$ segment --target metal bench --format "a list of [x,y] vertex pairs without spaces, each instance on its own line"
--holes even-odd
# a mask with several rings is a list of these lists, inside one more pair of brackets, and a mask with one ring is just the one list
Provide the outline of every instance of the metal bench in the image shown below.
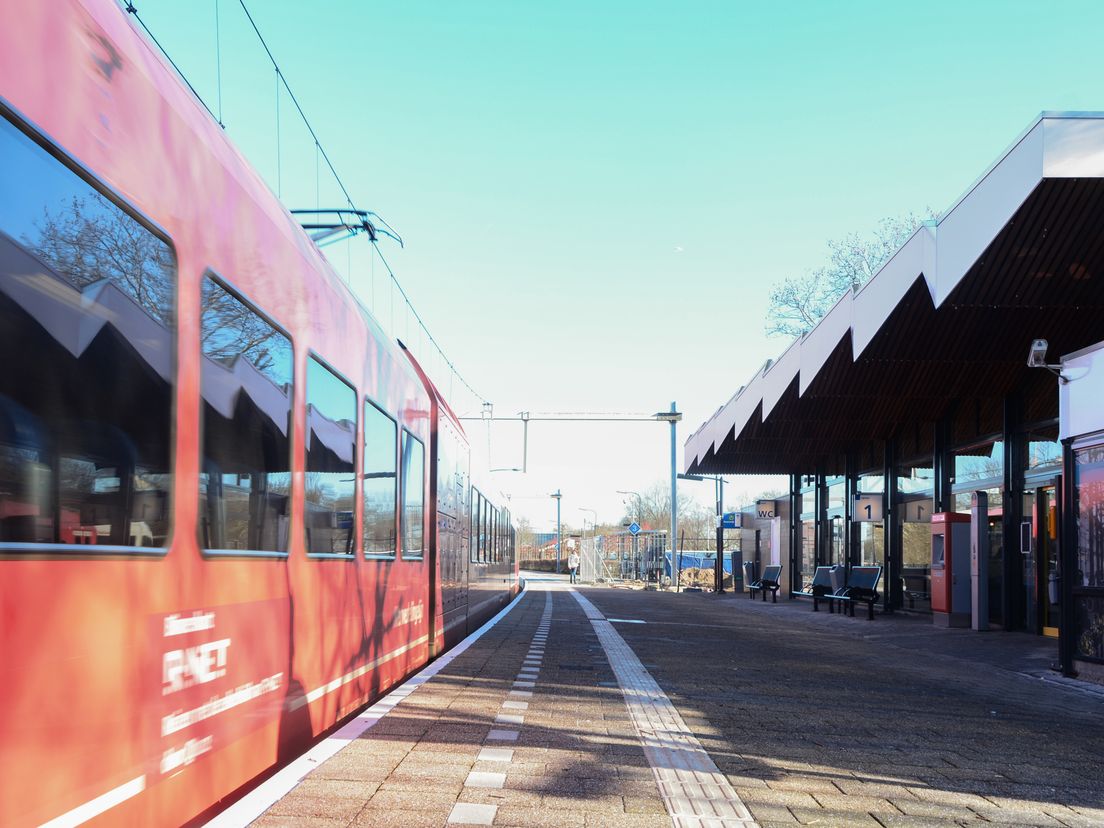
[[[832,573],[837,567],[833,566],[817,566],[812,581],[804,589],[794,594],[813,598],[813,611],[819,611],[819,602],[827,597],[833,592]],[[829,611],[832,611],[832,601],[828,600]]]
[[782,567],[777,565],[768,566],[764,568],[763,576],[759,578],[754,578],[755,566],[753,562],[745,562],[744,566],[745,574],[745,579],[748,584],[749,596],[753,598],[756,592],[761,592],[765,603],[767,590],[771,592],[773,604],[777,602],[777,593],[780,587],[779,581]]
[[[841,610],[845,607],[850,607],[850,616],[855,617],[854,604],[859,603],[866,603],[868,607],[868,620],[874,620],[874,605],[879,597],[877,586],[880,579],[882,570],[882,566],[853,566],[846,576],[846,583],[835,590],[829,597],[830,602],[837,600],[841,602]],[[841,574],[844,568],[839,567]]]

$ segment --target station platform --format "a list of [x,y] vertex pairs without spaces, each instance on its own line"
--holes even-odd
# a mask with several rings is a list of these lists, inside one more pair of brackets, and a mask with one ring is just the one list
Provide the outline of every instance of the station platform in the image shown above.
[[912,616],[879,616],[874,622],[815,612],[804,602],[763,603],[742,596],[664,593],[570,586],[564,579],[535,577],[501,616],[219,816],[211,825],[302,826],[628,826],[871,825],[1104,825],[1104,692],[1081,682],[1053,680],[1044,665],[1048,642],[1024,635],[939,630]]

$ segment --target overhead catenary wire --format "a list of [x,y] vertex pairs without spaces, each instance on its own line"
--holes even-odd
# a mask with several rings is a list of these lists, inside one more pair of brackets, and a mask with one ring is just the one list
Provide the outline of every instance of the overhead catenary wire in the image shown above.
[[432,335],[413,306],[379,247],[378,242],[371,242],[381,262],[389,275],[393,285],[393,289],[397,287],[410,312],[414,317],[421,329],[445,362],[454,376],[478,399],[485,405],[490,403],[473,388],[459,372]]
[[277,195],[282,198],[282,180],[281,147],[280,112],[280,85],[281,73],[277,67],[276,72],[275,105],[276,127],[276,152],[277,174]]
[[305,113],[289,85],[268,45],[243,0],[238,0],[250,24],[258,38],[285,89],[309,132],[350,207],[354,211],[358,210],[348,190],[336,170]]
[[[322,159],[333,176],[347,203],[354,212],[365,212],[359,210],[316,133],[244,1],[239,0],[239,4],[276,73],[277,193],[282,198],[281,132],[279,99],[281,86],[285,90],[313,140],[316,152],[316,207],[320,206],[320,185],[318,171],[318,156]],[[450,372],[450,391],[453,375],[483,404],[487,404],[486,398],[475,390],[459,372],[453,362],[449,359],[416,310],[376,242],[373,238],[372,245],[388,273],[392,286],[391,331],[394,332],[394,287],[398,289],[409,311]],[[214,113],[139,16],[135,5],[127,0],[125,10],[134,17],[206,111],[222,126],[221,47],[218,0],[216,0],[216,51],[219,116]],[[380,225],[402,246],[402,239],[387,222],[374,212],[366,212]],[[372,290],[374,308],[375,298],[374,258],[373,261]]]
[[209,107],[168,53],[146,25],[139,15],[136,7],[128,1],[124,9],[135,18],[147,35],[169,62],[180,78],[207,112],[221,125],[221,121]]
[[223,117],[222,94],[221,55],[220,28],[219,0],[214,0],[215,10],[215,34],[216,56],[216,70],[218,118],[219,125],[224,127]]

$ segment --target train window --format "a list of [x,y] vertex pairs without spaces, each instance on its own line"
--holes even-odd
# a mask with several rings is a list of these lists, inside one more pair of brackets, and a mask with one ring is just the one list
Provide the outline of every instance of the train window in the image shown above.
[[288,550],[290,513],[290,453],[293,357],[291,340],[219,282],[209,276],[203,279],[201,313],[202,462],[199,478],[199,541],[202,549],[215,554],[267,553],[286,554]]
[[6,358],[0,377],[0,552],[30,551],[29,545],[50,544],[53,551],[88,552],[159,550],[168,546],[170,493],[173,480],[171,464],[176,267],[171,246],[0,114],[0,351]]
[[481,562],[485,563],[489,562],[490,531],[491,513],[491,508],[490,504],[484,496],[482,505],[483,519],[483,525],[481,528]]
[[478,529],[478,556],[477,560],[482,563],[485,562],[486,538],[487,503],[485,498],[480,493],[480,517]]
[[424,498],[425,476],[424,449],[422,443],[409,432],[404,429],[402,450],[403,492],[403,557],[407,559],[421,559],[423,555],[424,523]]
[[353,554],[355,545],[354,507],[355,501],[355,477],[356,391],[319,360],[311,355],[307,365],[307,406],[305,484],[305,523],[308,554],[348,556]]
[[365,556],[394,558],[396,548],[397,446],[397,423],[370,401],[366,401],[364,407],[363,489],[362,494],[364,510],[363,536]]
[[499,535],[500,512],[496,509],[493,513],[493,531],[492,535],[494,542],[492,560],[497,563],[500,559],[499,556],[500,552]]
[[473,487],[471,501],[471,519],[470,542],[470,562],[478,562],[479,539],[480,523],[480,503],[481,497],[478,491]]

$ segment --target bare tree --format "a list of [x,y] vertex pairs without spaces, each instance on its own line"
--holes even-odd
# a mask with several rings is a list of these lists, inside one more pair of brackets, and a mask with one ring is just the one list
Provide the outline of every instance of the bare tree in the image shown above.
[[291,348],[289,340],[236,298],[211,281],[205,281],[202,298],[201,339],[204,355],[229,366],[242,355],[259,370],[273,377],[278,384],[291,382]]
[[903,216],[883,219],[868,237],[853,233],[828,242],[829,260],[827,265],[800,276],[786,278],[771,290],[765,328],[768,335],[800,336],[812,329],[843,294],[850,290],[859,290],[908,239],[925,219],[933,218],[934,214],[929,211],[924,215],[910,213]]
[[174,264],[170,248],[144,227],[97,192],[85,196],[73,196],[69,202],[55,212],[44,208],[42,219],[34,224],[35,236],[25,235],[24,240],[32,251],[55,271],[79,289],[107,278],[129,295],[150,315],[167,326],[171,326],[173,319],[173,282]]
[[[139,223],[97,192],[73,197],[55,209],[44,208],[42,217],[33,224],[33,232],[23,235],[26,245],[56,272],[80,290],[106,278],[132,297],[147,313],[167,326],[172,326],[174,303],[174,264],[171,249]],[[205,355],[230,367],[239,356],[245,356],[258,370],[272,375],[278,384],[290,382],[291,352],[289,341],[244,304],[208,279],[203,285],[201,339]]]
[[[671,499],[669,484],[662,482],[657,482],[641,493],[638,505],[635,497],[629,499],[626,504],[625,522],[635,516],[640,525],[648,529],[663,530],[669,528]],[[688,537],[710,536],[715,530],[715,519],[712,512],[698,503],[687,492],[680,492],[678,500],[678,518],[680,527],[684,529]]]

